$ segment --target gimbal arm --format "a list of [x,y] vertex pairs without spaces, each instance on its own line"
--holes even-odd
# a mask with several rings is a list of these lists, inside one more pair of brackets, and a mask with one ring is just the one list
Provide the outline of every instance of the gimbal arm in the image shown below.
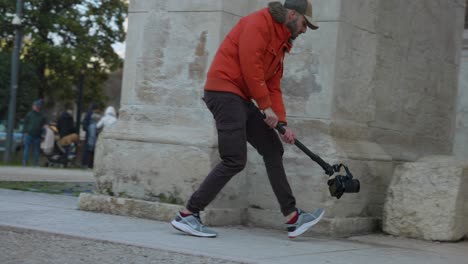
[[[322,159],[317,155],[312,152],[303,144],[297,139],[296,138],[294,144],[300,149],[314,161],[318,164],[320,165],[327,175],[331,176],[335,173],[334,167],[329,164]],[[286,131],[283,125],[278,123],[276,127],[279,133],[284,134]]]

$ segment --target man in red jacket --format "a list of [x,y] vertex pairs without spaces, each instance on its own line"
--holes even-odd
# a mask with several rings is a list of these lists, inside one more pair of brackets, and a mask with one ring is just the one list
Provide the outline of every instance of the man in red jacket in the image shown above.
[[217,52],[208,73],[205,86],[204,101],[214,117],[218,134],[219,153],[222,160],[209,174],[196,192],[194,192],[183,211],[179,213],[171,223],[175,228],[191,235],[203,237],[214,237],[218,234],[202,224],[199,214],[216,196],[219,192],[232,177],[244,169],[247,159],[247,142],[253,146],[263,158],[271,185],[287,222],[288,236],[292,238],[301,235],[320,220],[324,213],[324,209],[318,209],[311,213],[306,213],[298,209],[284,170],[282,158],[284,149],[274,129],[280,121],[285,127],[286,132],[280,136],[285,143],[294,144],[295,134],[286,124],[286,117],[280,84],[283,71],[283,61],[285,53],[290,51],[294,39],[309,28],[315,31],[318,27],[312,24],[312,5],[310,0],[286,0],[284,5],[279,2],[271,2],[268,7],[242,18],[226,37]]

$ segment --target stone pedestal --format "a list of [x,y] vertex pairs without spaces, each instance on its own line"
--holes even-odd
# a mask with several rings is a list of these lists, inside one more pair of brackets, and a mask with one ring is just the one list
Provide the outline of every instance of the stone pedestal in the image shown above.
[[[468,30],[465,30],[463,36],[463,47],[460,65],[460,69],[459,76],[457,101],[456,116],[456,126],[454,142],[454,153],[457,158],[464,160],[468,160]],[[468,237],[468,196],[465,205],[466,205],[465,212],[465,217],[466,233]]]
[[460,68],[458,82],[458,88],[456,110],[456,126],[454,142],[454,153],[458,158],[468,160],[468,30],[465,30],[463,34],[463,48],[461,53],[460,64]]
[[457,241],[465,236],[465,217],[464,212],[467,199],[466,191],[468,187],[468,164],[461,162],[450,156],[432,156],[410,163],[404,163],[396,168],[392,182],[389,188],[384,208],[383,221],[383,230],[389,234],[427,240],[450,241]]
[[[282,87],[289,123],[303,143],[329,163],[346,163],[362,185],[360,194],[346,194],[340,200],[330,197],[326,183],[327,177],[320,167],[294,146],[286,146],[284,155],[285,167],[299,207],[305,210],[324,207],[328,224],[316,229],[326,233],[339,235],[374,231],[378,227],[386,190],[391,179],[396,160],[414,160],[423,155],[450,153],[454,125],[453,106],[455,100],[459,42],[463,25],[464,6],[458,0],[443,1],[433,0],[403,2],[395,0],[314,0],[314,10],[320,29],[308,32],[296,40],[290,55],[286,57]],[[184,204],[213,166],[218,162],[215,128],[210,113],[201,100],[205,75],[219,45],[229,30],[241,17],[266,6],[269,0],[134,0],[130,2],[129,24],[120,115],[118,123],[100,136],[96,153],[95,174],[100,193],[126,199],[141,199],[150,202]],[[279,207],[269,184],[261,158],[250,147],[247,168],[227,185],[208,209],[239,211],[238,224],[254,224],[266,227],[279,227],[284,220],[279,213]],[[272,222],[258,220],[258,212],[272,215]]]

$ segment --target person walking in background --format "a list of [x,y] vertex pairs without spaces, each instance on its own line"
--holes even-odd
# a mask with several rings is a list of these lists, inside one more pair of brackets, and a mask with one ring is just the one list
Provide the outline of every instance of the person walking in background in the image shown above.
[[100,116],[99,111],[98,109],[94,110],[90,117],[89,122],[89,124],[87,130],[87,142],[86,146],[87,156],[87,164],[88,168],[93,168],[94,166],[94,153],[97,140],[99,134],[99,130],[97,126],[98,123],[101,118],[101,114]]
[[76,133],[76,130],[72,114],[73,114],[73,112],[71,108],[71,105],[67,103],[63,112],[61,112],[59,117],[57,121],[57,127],[59,134],[60,138],[63,138],[71,134]]
[[23,166],[27,166],[28,162],[30,147],[33,151],[34,166],[39,166],[39,157],[40,151],[41,135],[43,131],[43,128],[46,123],[46,118],[41,112],[43,101],[40,99],[33,102],[31,111],[27,113],[26,117],[25,117],[23,130],[24,136],[24,149],[22,162]]
[[54,131],[51,127],[50,125],[45,125],[44,128],[44,138],[41,143],[41,148],[43,152],[46,156],[51,155],[53,154],[55,141],[55,136]]
[[[71,146],[79,141],[79,137],[77,133],[73,117],[73,112],[71,104],[67,103],[63,112],[59,116],[57,123],[57,127],[60,138],[57,145],[62,152],[65,153],[66,157],[69,157],[70,154],[76,150],[75,147],[76,145]],[[75,156],[75,153],[72,154]]]
[[319,221],[324,214],[324,209],[319,208],[308,214],[296,207],[296,201],[287,179],[283,165],[283,145],[274,129],[279,122],[285,127],[285,133],[279,137],[286,143],[295,144],[295,134],[286,122],[286,114],[280,84],[283,73],[285,53],[289,52],[295,39],[309,28],[314,30],[319,28],[312,23],[312,4],[310,0],[286,0],[283,4],[279,2],[271,2],[268,6],[241,19],[229,33],[217,51],[207,75],[203,100],[214,117],[218,134],[219,151],[221,162],[214,167],[188,201],[186,207],[178,213],[171,223],[174,228],[191,235],[202,237],[214,237],[218,234],[201,223],[199,213],[214,200],[216,196],[232,177],[244,169],[247,159],[247,142],[254,147],[263,158],[270,183],[285,218],[289,237],[293,238],[302,234]]
[[112,106],[108,106],[105,111],[104,116],[101,118],[97,124],[97,129],[103,129],[103,128],[111,126],[117,121],[115,108]]
[[97,103],[93,102],[86,113],[82,123],[82,127],[84,132],[85,132],[85,140],[82,147],[82,155],[81,164],[82,168],[88,168],[88,161],[89,161],[87,148],[89,139],[89,134],[88,130],[90,123],[91,117],[93,113],[99,110]]

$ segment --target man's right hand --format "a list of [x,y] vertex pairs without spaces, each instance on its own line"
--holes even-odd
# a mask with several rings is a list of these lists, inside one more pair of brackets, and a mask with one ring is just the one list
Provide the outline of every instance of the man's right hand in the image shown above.
[[277,126],[278,122],[278,118],[274,111],[270,108],[267,108],[263,110],[263,112],[265,116],[264,121],[269,127],[274,128]]

